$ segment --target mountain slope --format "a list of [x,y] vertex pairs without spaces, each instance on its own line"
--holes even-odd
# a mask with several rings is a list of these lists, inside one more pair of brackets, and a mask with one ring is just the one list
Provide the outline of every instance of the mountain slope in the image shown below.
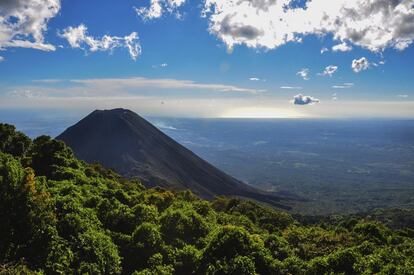
[[277,206],[287,208],[279,204],[280,198],[276,196],[260,191],[241,182],[219,170],[170,138],[144,119],[131,111],[123,109],[114,109],[112,110],[96,110],[80,121],[66,130],[56,138],[63,141],[72,148],[77,157],[88,162],[98,162],[107,167],[111,168],[126,177],[138,177],[148,186],[159,186],[181,190],[189,189],[201,197],[210,199],[217,195],[236,196],[248,198],[268,203]]

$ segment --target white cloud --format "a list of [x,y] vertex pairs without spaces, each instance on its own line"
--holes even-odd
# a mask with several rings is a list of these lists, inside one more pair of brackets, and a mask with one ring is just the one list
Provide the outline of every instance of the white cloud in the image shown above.
[[163,130],[167,130],[177,131],[181,130],[177,128],[171,125],[170,125],[163,121],[156,121],[152,123],[155,124],[153,125],[160,129]]
[[105,35],[101,38],[95,38],[89,35],[87,29],[85,25],[82,24],[77,27],[68,27],[64,29],[62,33],[58,33],[61,37],[66,39],[72,48],[79,48],[85,50],[86,52],[107,51],[112,51],[116,48],[123,47],[127,48],[132,59],[135,60],[140,56],[142,50],[139,41],[138,33],[134,32],[127,36],[123,37]]
[[43,96],[45,95],[41,92],[34,92],[31,90],[24,89],[22,90],[14,90],[8,93],[7,95],[13,98],[38,98]]
[[370,63],[367,58],[363,57],[359,58],[361,59],[354,59],[351,66],[354,72],[357,73],[361,72],[361,71],[369,69]]
[[5,58],[1,56],[0,57],[0,62],[6,61],[5,60]]
[[309,71],[310,72],[308,68],[304,68],[302,69],[295,74],[298,75],[301,77],[302,77],[303,80],[308,80],[310,79],[309,75]]
[[333,65],[330,65],[326,67],[322,73],[319,73],[319,75],[323,76],[327,76],[331,77],[338,69],[338,67]]
[[339,52],[337,51],[344,52],[351,51],[352,49],[353,48],[346,43],[347,42],[343,42],[341,43],[336,45],[332,47],[332,51],[335,52]]
[[32,80],[32,82],[37,83],[48,83],[50,84],[63,82],[66,80],[60,79],[35,79],[37,80]]
[[159,0],[151,0],[151,2],[150,7],[146,8],[142,7],[143,8],[135,8],[135,10],[139,16],[143,18],[144,20],[148,20],[157,18],[161,17],[162,13],[162,7]]
[[177,18],[181,18],[182,16],[180,12],[179,13],[178,8],[185,4],[186,0],[151,0],[150,5],[151,6],[147,7],[134,8],[137,14],[145,21],[160,18],[165,13],[174,14]]
[[266,82],[266,79],[264,79],[256,77],[250,77],[249,80],[252,81],[259,81]]
[[168,67],[168,64],[166,63],[160,63],[162,64],[152,65],[152,68],[156,69],[159,68],[164,68]]
[[28,48],[45,51],[55,51],[56,49],[56,47],[54,45],[28,41],[29,40],[15,40],[11,42],[3,44],[4,48],[11,47],[24,48]]
[[344,43],[350,43],[374,51],[380,51],[389,47],[402,50],[409,46],[414,40],[414,12],[412,0],[337,0],[333,1],[319,0],[307,1],[301,5],[293,5],[294,0],[205,0],[203,15],[209,20],[209,31],[225,43],[229,49],[242,44],[254,48],[260,48],[273,49],[289,42],[300,42],[304,36],[313,34],[320,35],[332,34],[334,40]]
[[301,90],[302,88],[303,87],[299,87],[295,86],[297,87],[293,86],[282,86],[279,88],[284,89],[290,89]]
[[113,88],[114,90],[125,89],[139,89],[143,88],[160,89],[165,89],[178,90],[185,89],[200,90],[204,90],[220,92],[233,92],[250,93],[254,94],[257,93],[264,92],[264,90],[259,90],[247,88],[240,87],[232,85],[218,84],[213,84],[199,83],[194,81],[188,80],[166,79],[153,79],[141,77],[135,77],[131,78],[116,78],[96,79],[76,80],[72,80],[73,83],[83,84],[89,86],[100,87],[108,90]]
[[329,49],[325,47],[323,47],[320,51],[321,54],[325,54],[324,53],[329,51]]
[[[132,59],[135,60],[141,55],[142,51],[141,45],[139,41],[139,38],[137,32],[133,32],[128,36],[123,37],[124,45],[127,48]],[[117,38],[121,40],[122,42],[122,38]]]
[[47,25],[49,20],[57,15],[61,7],[60,0],[0,0],[0,49],[3,49],[11,47],[16,47],[31,48],[46,51],[55,51],[55,46],[49,44],[44,41],[44,35],[47,30]]
[[138,77],[133,78],[115,78],[70,80],[48,79],[37,81],[31,85],[26,85],[10,87],[3,87],[0,91],[0,108],[40,108],[44,109],[53,108],[60,108],[68,110],[75,110],[82,109],[86,110],[115,108],[121,106],[125,108],[134,108],[142,114],[161,116],[196,117],[211,117],[218,116],[227,110],[239,105],[238,101],[250,104],[259,97],[250,96],[263,91],[233,85],[217,83],[200,83],[188,80],[166,79],[153,79]]
[[170,93],[176,96],[179,93],[190,94],[197,92],[208,94],[234,93],[255,94],[264,92],[264,90],[253,89],[232,85],[216,83],[200,83],[189,80],[184,80],[159,78],[130,77],[132,78],[113,78],[91,79],[73,79],[69,80],[49,79],[38,80],[32,81],[36,84],[9,88],[6,94],[12,97],[44,97],[57,97],[61,98],[74,97],[124,97],[142,95],[156,95]]
[[348,89],[353,87],[354,85],[354,83],[344,83],[340,85],[336,85],[332,86],[332,88],[337,89]]
[[410,97],[406,94],[401,94],[396,97],[402,98],[406,98]]
[[320,100],[310,96],[306,96],[301,94],[299,94],[293,97],[295,98],[292,101],[293,104],[296,105],[310,105],[321,102],[320,101]]

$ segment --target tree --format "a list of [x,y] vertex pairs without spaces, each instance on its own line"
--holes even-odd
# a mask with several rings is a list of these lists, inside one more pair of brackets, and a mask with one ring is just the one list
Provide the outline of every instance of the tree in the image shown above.
[[384,228],[381,224],[374,222],[363,222],[356,224],[353,230],[357,233],[361,235],[363,239],[368,239],[380,244],[385,243],[386,241],[386,233]]
[[196,211],[189,207],[185,207],[181,209],[176,209],[173,207],[168,209],[167,209],[160,219],[161,231],[165,237],[168,242],[174,244],[178,244],[182,241],[188,244],[197,244],[200,240],[206,236],[209,230],[207,223],[205,221]]
[[49,179],[60,180],[69,178],[63,172],[62,168],[78,168],[77,162],[74,158],[72,150],[68,147],[61,141],[54,140],[47,136],[41,136],[33,140],[33,146],[31,151],[32,157],[32,162],[31,164],[37,175],[45,176]]
[[14,125],[4,124],[0,123],[0,152],[8,153],[16,157],[24,157],[28,150],[31,145],[31,140],[27,136],[20,132],[16,132]]
[[162,239],[161,234],[157,226],[151,223],[143,223],[136,228],[133,233],[131,239],[130,247],[131,247],[129,254],[125,255],[125,259],[127,262],[128,269],[132,270],[137,270],[149,267],[148,261],[154,254],[162,252],[164,244]]
[[260,239],[251,235],[244,229],[240,227],[230,226],[224,226],[218,228],[211,236],[202,256],[200,268],[201,272],[206,272],[209,270],[213,270],[222,269],[226,270],[231,267],[227,264],[234,263],[232,264],[244,262],[246,264],[246,268],[250,265],[246,259],[247,258],[240,258],[237,262],[235,259],[240,256],[245,256],[250,258],[255,264],[255,268],[259,273],[263,270],[270,270],[271,262],[266,257],[266,251]]
[[180,249],[175,253],[174,258],[174,269],[176,274],[184,274],[188,275],[193,274],[197,274],[201,253],[194,246],[190,245],[186,245],[181,249]]
[[1,222],[0,231],[0,259],[5,259],[11,261],[15,261],[25,257],[33,267],[39,267],[44,265],[46,260],[48,251],[42,248],[48,245],[57,234],[56,227],[56,216],[53,210],[53,203],[48,192],[47,192],[44,180],[35,178],[34,171],[29,168],[23,169],[19,161],[8,155],[0,153],[0,218]]
[[266,237],[264,244],[265,242],[265,247],[268,248],[274,258],[282,261],[293,254],[286,239],[285,239],[281,236],[275,234],[271,234]]

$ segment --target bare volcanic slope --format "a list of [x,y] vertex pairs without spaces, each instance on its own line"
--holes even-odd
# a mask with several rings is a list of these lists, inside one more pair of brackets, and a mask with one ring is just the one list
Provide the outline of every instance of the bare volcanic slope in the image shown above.
[[122,175],[129,178],[136,177],[140,178],[146,186],[151,187],[158,186],[180,190],[188,189],[203,198],[209,199],[219,195],[244,197],[271,204],[279,207],[288,208],[280,203],[281,197],[261,191],[249,186],[226,174],[202,159],[166,135],[140,116],[130,110],[122,109],[114,109],[112,110],[96,110],[66,130],[56,138],[63,141],[71,147],[77,157],[90,163],[97,162],[106,167],[113,169]]

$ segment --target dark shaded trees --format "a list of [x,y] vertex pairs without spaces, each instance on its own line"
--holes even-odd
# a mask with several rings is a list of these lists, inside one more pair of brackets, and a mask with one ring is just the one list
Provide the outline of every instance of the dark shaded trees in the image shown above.
[[13,125],[5,124],[0,123],[0,152],[8,153],[16,157],[24,157],[31,145],[31,140],[27,136],[22,133],[17,131]]

